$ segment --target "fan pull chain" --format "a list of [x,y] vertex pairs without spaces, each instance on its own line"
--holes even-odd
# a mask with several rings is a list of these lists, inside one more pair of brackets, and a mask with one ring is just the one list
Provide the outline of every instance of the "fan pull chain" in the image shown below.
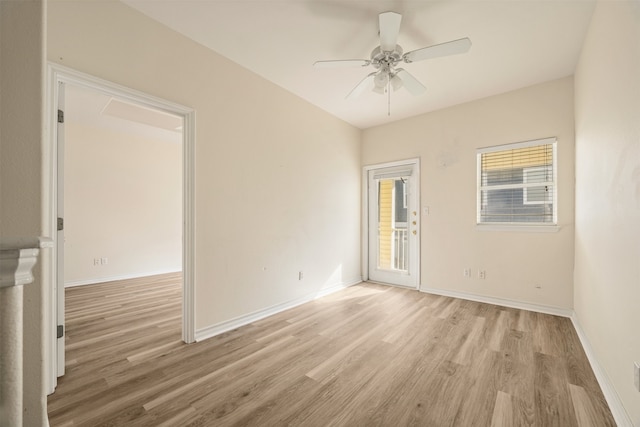
[[387,84],[388,102],[388,116],[390,116],[390,103],[391,85],[391,78],[389,78]]

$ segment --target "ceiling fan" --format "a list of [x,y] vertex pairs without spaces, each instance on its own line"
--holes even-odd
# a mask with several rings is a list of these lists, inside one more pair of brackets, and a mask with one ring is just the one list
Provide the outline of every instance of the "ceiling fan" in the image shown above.
[[402,15],[394,12],[379,13],[379,31],[380,45],[371,52],[370,59],[338,60],[330,60],[318,61],[314,63],[314,68],[331,68],[360,66],[365,67],[371,65],[376,69],[359,82],[345,98],[350,99],[356,98],[369,88],[380,94],[390,94],[390,89],[397,90],[403,87],[414,96],[421,95],[426,91],[426,87],[406,70],[396,67],[401,62],[410,63],[427,59],[463,53],[467,52],[471,46],[470,38],[464,38],[427,47],[422,48],[405,53],[397,42]]

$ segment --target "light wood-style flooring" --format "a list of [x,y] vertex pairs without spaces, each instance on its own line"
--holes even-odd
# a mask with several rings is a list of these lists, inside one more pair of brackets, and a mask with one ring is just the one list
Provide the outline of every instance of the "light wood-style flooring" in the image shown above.
[[539,426],[616,426],[569,319],[422,293],[404,289],[364,283],[190,346],[180,341],[180,275],[163,275],[149,278],[67,289],[67,372],[48,401],[51,426]]

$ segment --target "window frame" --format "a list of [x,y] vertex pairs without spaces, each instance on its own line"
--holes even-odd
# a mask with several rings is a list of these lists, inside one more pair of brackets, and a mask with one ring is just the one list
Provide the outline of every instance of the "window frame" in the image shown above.
[[[526,141],[480,148],[476,150],[476,227],[485,230],[511,230],[534,231],[556,231],[559,229],[558,224],[558,183],[557,166],[558,162],[557,153],[557,137],[546,138]],[[549,195],[552,205],[552,221],[548,222],[516,222],[510,221],[498,222],[482,222],[482,209],[487,207],[487,201],[483,199],[482,192],[492,186],[482,186],[482,158],[483,154],[526,148],[536,147],[545,145],[551,145],[552,151],[552,164],[547,166],[543,165],[537,166],[523,167],[523,184],[510,184],[499,186],[505,188],[523,188],[523,204],[530,205],[544,204],[544,202],[527,202],[526,197],[525,168],[530,170],[544,168],[551,168],[552,177],[552,181],[546,181],[542,183],[529,183],[530,186],[552,185],[553,190]]]

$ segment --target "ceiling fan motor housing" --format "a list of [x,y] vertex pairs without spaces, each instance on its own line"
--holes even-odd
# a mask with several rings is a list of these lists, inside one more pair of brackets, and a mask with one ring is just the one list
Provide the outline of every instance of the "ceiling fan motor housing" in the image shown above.
[[377,69],[381,68],[384,69],[392,68],[394,66],[399,62],[403,60],[403,50],[400,45],[396,45],[393,51],[382,51],[380,46],[376,47],[371,53],[371,64]]

